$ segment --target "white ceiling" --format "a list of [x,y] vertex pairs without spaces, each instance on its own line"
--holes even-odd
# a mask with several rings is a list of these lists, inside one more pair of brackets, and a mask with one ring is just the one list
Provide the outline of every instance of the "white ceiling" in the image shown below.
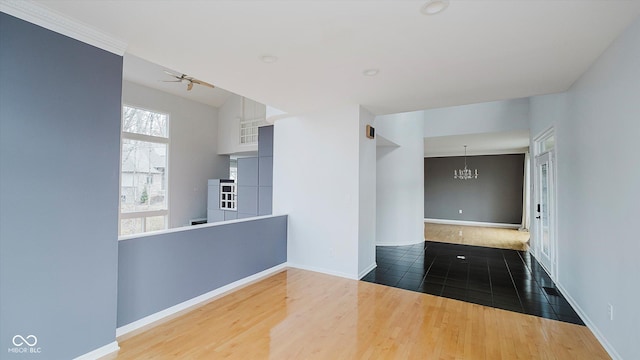
[[[154,2],[139,0],[120,1],[40,0],[41,4],[114,36],[129,44],[129,53],[294,114],[349,104],[362,104],[376,115],[529,96],[566,90],[640,12],[640,1],[590,0],[508,1],[452,0],[446,12],[433,16],[422,15],[419,10],[426,1],[168,1]],[[280,58],[275,64],[265,64],[259,59],[266,54]],[[374,77],[364,77],[362,71],[370,68],[379,68],[381,73]]]
[[187,91],[187,83],[165,82],[165,80],[171,81],[175,79],[164,73],[165,70],[175,74],[181,75],[182,73],[167,68],[147,61],[129,54],[125,54],[123,64],[123,78],[129,81],[175,95],[215,107],[221,107],[231,94],[227,91],[216,87],[213,89],[205,86],[195,85],[191,91]]
[[495,133],[475,134],[434,137],[424,138],[424,157],[464,156],[464,145],[467,145],[467,155],[482,155],[523,153],[527,151],[529,146],[529,132],[525,130],[519,131]]

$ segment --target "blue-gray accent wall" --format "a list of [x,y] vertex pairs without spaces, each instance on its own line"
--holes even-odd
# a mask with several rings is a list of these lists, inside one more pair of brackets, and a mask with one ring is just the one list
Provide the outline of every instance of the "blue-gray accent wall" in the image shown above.
[[118,327],[120,327],[223,286],[286,262],[287,254],[287,216],[260,218],[239,222],[204,225],[169,233],[145,236],[119,242],[118,295]]
[[[115,341],[117,273],[118,189],[122,75],[122,57],[83,43],[0,12],[0,320],[0,358],[5,359],[71,359]],[[16,354],[8,352],[14,335],[35,335],[41,354]]]
[[[424,206],[425,218],[512,224],[520,224],[522,217],[524,166],[524,154],[500,155],[471,156],[467,157],[468,168],[477,169],[479,174],[478,179],[468,180],[459,180],[453,178],[454,169],[464,168],[464,157],[450,157],[424,158]],[[463,214],[458,213],[462,208]]]

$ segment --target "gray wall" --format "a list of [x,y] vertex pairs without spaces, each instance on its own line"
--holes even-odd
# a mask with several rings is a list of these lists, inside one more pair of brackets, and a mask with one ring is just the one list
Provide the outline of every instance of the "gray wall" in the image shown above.
[[[522,210],[522,200],[524,165],[524,154],[476,156],[466,157],[469,169],[478,169],[478,179],[470,180],[458,180],[453,178],[454,169],[464,168],[464,157],[424,158],[424,212],[425,218],[471,221],[514,224],[521,224]],[[463,214],[459,214],[459,209],[463,209]]]
[[[638,308],[640,263],[637,258],[640,248],[637,224],[640,213],[637,202],[640,197],[640,170],[637,165],[638,140],[640,130],[640,19],[637,19],[600,57],[566,93],[531,98],[531,122],[532,136],[536,136],[549,125],[553,125],[556,132],[558,251],[558,283],[579,308],[584,320],[603,343],[614,359],[640,359],[640,312]],[[608,303],[614,307],[613,321],[608,318]]]
[[[122,57],[104,51],[4,14],[0,13],[0,290],[0,354],[3,359],[70,359],[115,341],[116,314],[118,183],[121,105]],[[13,354],[8,352],[14,335],[31,335],[36,335],[42,354]]]
[[195,228],[163,234],[147,236],[119,241],[118,252],[119,257],[118,278],[118,327],[125,325],[243,278],[283,263],[287,260],[287,216],[279,216],[232,223],[224,223],[213,225],[205,225]]

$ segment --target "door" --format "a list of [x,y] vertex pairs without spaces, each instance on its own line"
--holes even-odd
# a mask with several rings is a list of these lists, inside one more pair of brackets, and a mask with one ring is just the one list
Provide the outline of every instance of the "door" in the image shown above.
[[536,157],[536,199],[537,203],[536,208],[536,227],[537,249],[538,259],[553,279],[555,275],[555,257],[556,253],[555,234],[555,187],[553,161],[553,152],[549,151]]

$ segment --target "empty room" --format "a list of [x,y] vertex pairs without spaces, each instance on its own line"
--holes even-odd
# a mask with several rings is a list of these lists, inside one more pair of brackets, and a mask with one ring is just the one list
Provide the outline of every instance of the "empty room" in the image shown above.
[[639,215],[640,171],[634,162],[640,126],[640,0],[618,0],[224,1],[0,0],[0,359],[640,359],[639,265],[640,241],[633,225]]

